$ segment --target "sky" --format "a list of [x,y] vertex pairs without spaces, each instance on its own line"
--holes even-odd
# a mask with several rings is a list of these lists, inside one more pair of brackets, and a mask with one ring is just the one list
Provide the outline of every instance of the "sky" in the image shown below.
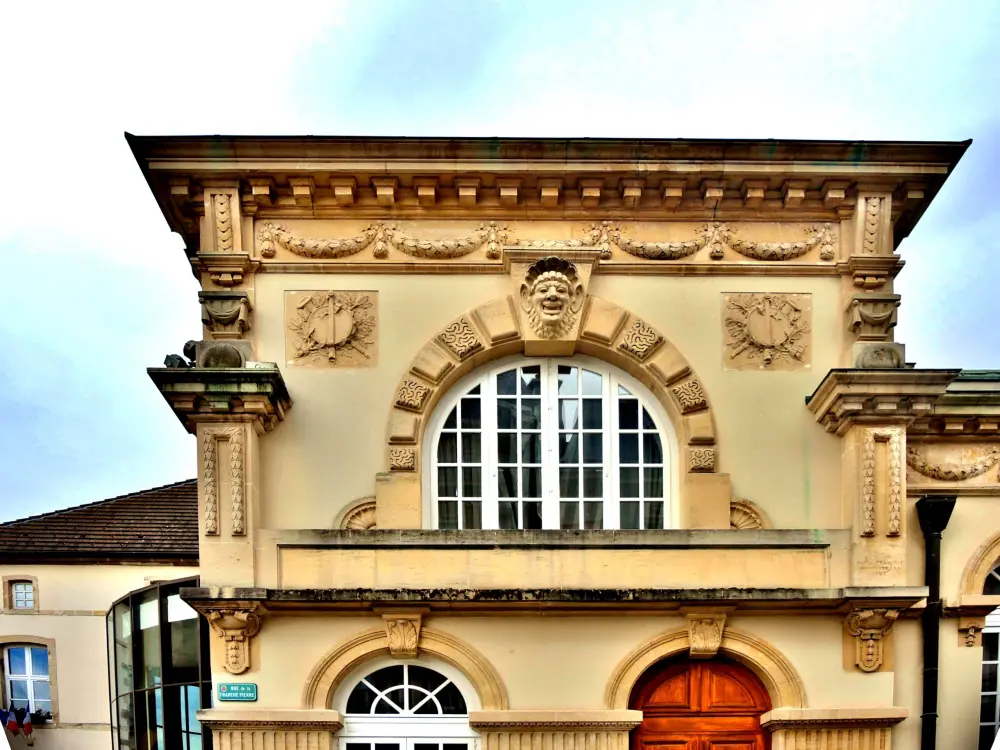
[[915,231],[899,246],[906,263],[895,290],[904,296],[896,336],[919,367],[1000,368],[1000,293],[1000,43],[1000,4],[994,0],[819,2],[624,0],[328,0],[322,3],[182,2],[166,3],[2,3],[0,12],[0,522],[193,477],[196,447],[144,373],[201,333],[196,284],[178,238],[170,233],[123,139],[123,134],[277,134],[426,136],[653,137],[975,140]]

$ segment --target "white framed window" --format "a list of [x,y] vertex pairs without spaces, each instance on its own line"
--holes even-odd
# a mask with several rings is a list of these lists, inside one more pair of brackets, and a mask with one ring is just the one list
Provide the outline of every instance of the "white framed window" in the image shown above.
[[[1000,731],[1000,607],[986,617],[986,621],[982,636],[983,656],[979,735],[979,750],[991,750],[997,735]],[[987,576],[983,593],[987,595],[1000,595],[1000,561]]]
[[338,691],[339,699],[334,701],[344,716],[344,727],[341,733],[341,747],[345,750],[475,750],[477,735],[468,724],[468,710],[479,706],[468,681],[451,666],[429,662],[423,658],[418,662],[403,662],[387,658],[371,663],[356,679],[347,681],[346,690]]
[[49,655],[46,647],[31,645],[14,645],[5,647],[3,657],[5,695],[8,705],[12,702],[15,708],[28,708],[30,712],[44,711],[51,712],[51,690],[49,668]]
[[36,609],[37,599],[36,594],[35,583],[30,580],[12,580],[7,582],[7,586],[6,597],[7,605],[10,610],[18,611],[32,610]]
[[438,529],[664,529],[675,525],[674,514],[676,443],[661,407],[642,385],[620,370],[588,357],[537,359],[514,358],[476,371],[459,383],[435,411],[429,424],[430,448],[426,455],[430,502],[428,524]]

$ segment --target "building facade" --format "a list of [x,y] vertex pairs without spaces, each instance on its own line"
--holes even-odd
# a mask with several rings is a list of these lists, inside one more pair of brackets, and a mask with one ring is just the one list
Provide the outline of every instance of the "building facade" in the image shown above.
[[[192,658],[198,662],[198,637],[201,632],[207,643],[208,626],[179,597],[181,585],[198,585],[197,483],[190,480],[64,510],[0,524],[0,575],[5,595],[0,616],[0,705],[33,712],[33,746],[53,750],[106,750],[114,728],[114,747],[138,748],[141,732],[157,736],[156,705],[160,705],[159,724],[173,724],[170,701],[163,712],[162,694],[176,692],[171,667],[179,663],[186,678]],[[137,728],[134,717],[140,701],[152,703],[154,720]],[[160,652],[164,632],[175,637],[165,659]],[[15,749],[26,746],[28,740],[21,734],[9,739]]]
[[171,230],[182,236],[200,288],[204,335],[148,374],[197,444],[201,583],[182,594],[211,624],[212,681],[257,696],[254,703],[215,702],[199,715],[220,750],[266,747],[383,750],[687,748],[847,748],[988,747],[996,730],[996,636],[982,631],[1000,600],[995,569],[1000,556],[1000,373],[916,368],[892,336],[901,300],[892,287],[903,264],[897,251],[967,147],[967,143],[127,137]]

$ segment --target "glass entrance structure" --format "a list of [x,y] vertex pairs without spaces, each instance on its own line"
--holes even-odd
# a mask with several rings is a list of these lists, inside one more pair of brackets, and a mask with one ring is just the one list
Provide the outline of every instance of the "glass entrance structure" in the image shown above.
[[107,614],[107,633],[110,673],[112,747],[117,750],[206,750],[212,747],[210,733],[203,733],[195,712],[211,706],[212,688],[209,655],[208,624],[180,598],[180,588],[199,586],[197,577],[155,584],[132,592],[115,603]]

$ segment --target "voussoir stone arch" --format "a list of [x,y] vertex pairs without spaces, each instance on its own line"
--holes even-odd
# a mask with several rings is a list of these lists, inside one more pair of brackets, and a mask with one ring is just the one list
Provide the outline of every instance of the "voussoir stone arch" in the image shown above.
[[[365,662],[390,653],[385,628],[378,628],[363,632],[343,642],[326,654],[310,673],[303,694],[302,705],[304,709],[330,709],[336,691],[356,667]],[[420,652],[437,657],[462,672],[476,690],[483,710],[506,710],[509,704],[506,689],[499,675],[487,659],[469,645],[453,636],[424,627],[420,631],[418,648]]]
[[962,575],[959,592],[960,595],[982,595],[987,577],[1000,560],[1000,532],[982,544],[968,561]]
[[[662,334],[640,318],[608,300],[587,295],[574,345],[574,352],[599,359],[622,369],[644,385],[659,400],[672,424],[679,444],[681,471],[715,473],[717,463],[715,429],[711,405],[702,382],[681,353]],[[505,297],[485,303],[449,323],[421,348],[397,386],[387,428],[388,469],[393,472],[420,472],[420,453],[428,418],[441,398],[470,371],[490,361],[525,352],[525,342],[513,297]]]
[[[794,667],[783,654],[763,640],[728,627],[724,631],[719,652],[745,665],[761,679],[770,696],[773,708],[806,708],[807,704],[804,684]],[[662,660],[687,653],[690,648],[689,632],[686,628],[667,632],[652,638],[623,659],[613,671],[605,689],[605,707],[609,709],[628,709],[630,697],[635,684],[646,671]]]

